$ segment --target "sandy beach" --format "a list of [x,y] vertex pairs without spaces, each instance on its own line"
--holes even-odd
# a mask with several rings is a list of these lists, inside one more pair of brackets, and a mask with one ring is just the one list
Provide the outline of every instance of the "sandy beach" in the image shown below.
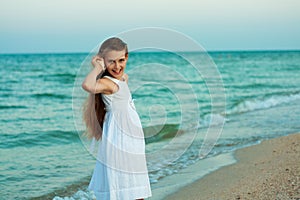
[[169,196],[165,199],[171,200],[192,199],[202,200],[253,199],[278,199],[282,200],[291,199],[300,199],[300,167],[299,163],[300,157],[300,133],[264,141],[257,145],[241,149],[236,151],[235,156],[238,161],[236,164],[230,165],[222,168],[183,188]]

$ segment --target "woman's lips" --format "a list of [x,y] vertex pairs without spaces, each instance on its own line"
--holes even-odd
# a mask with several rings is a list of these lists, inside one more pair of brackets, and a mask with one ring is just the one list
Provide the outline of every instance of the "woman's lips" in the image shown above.
[[118,71],[113,70],[114,73],[118,75],[122,72],[122,69]]

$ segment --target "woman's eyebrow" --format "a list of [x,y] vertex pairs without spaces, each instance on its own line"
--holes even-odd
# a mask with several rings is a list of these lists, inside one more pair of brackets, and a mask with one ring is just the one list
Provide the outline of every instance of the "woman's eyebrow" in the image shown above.
[[107,61],[111,62],[116,61],[121,59],[125,59],[126,57],[124,56],[126,55],[122,56],[116,59],[110,59]]

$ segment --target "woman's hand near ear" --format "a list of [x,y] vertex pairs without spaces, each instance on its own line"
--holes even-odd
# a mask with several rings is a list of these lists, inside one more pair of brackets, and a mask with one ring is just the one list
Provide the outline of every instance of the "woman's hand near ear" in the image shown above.
[[105,67],[104,60],[103,58],[97,55],[95,56],[94,56],[91,62],[94,67],[97,67],[103,70],[104,71],[105,71]]
[[97,81],[97,76],[105,71],[104,63],[104,59],[97,55],[93,57],[91,63],[93,66],[94,67],[91,71],[86,77],[82,84],[82,88],[88,92],[92,93],[94,94],[103,92],[106,88],[106,86],[102,84],[100,84],[100,80]]

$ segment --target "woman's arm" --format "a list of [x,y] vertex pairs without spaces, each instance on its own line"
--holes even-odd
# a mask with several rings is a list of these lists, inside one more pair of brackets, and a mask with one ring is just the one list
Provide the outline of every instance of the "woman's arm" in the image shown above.
[[98,75],[101,73],[102,73],[106,70],[105,69],[103,60],[104,59],[98,56],[95,56],[92,60],[92,64],[94,67],[92,71],[88,74],[82,84],[82,88],[88,92],[93,94],[102,93],[109,94],[113,92],[113,89],[111,85],[107,80],[101,79],[96,80]]

